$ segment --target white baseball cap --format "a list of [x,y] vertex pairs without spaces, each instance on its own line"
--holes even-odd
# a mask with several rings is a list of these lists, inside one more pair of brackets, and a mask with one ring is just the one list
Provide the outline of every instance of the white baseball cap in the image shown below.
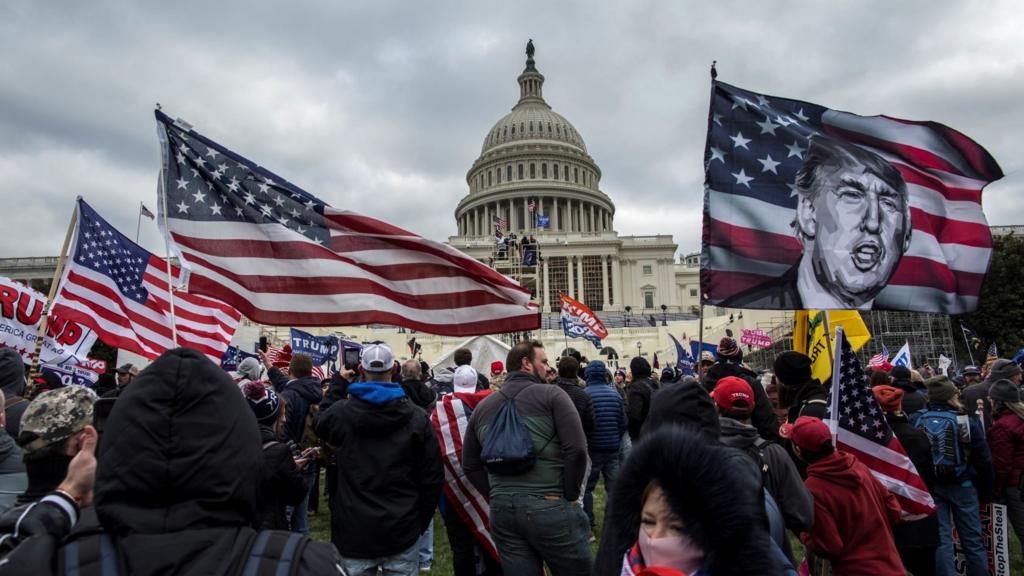
[[475,369],[467,365],[456,367],[453,380],[453,388],[455,392],[464,393],[472,393],[476,391],[478,379],[477,373]]
[[366,345],[362,350],[360,360],[362,368],[367,372],[376,373],[382,373],[392,371],[394,364],[394,357],[391,348],[385,343]]

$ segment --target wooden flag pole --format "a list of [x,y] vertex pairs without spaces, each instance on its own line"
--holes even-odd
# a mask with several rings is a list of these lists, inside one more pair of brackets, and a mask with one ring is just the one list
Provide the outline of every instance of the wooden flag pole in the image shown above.
[[30,392],[34,385],[33,381],[39,374],[41,354],[41,350],[48,327],[49,313],[61,280],[69,246],[78,218],[78,206],[81,196],[77,196],[75,206],[71,217],[62,248],[57,263],[46,303],[41,314],[38,332],[29,373],[28,391]]

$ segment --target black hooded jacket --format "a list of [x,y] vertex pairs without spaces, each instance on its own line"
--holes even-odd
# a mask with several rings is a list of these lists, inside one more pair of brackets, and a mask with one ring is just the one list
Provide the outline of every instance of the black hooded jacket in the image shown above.
[[[99,447],[94,507],[103,531],[113,537],[124,575],[198,575],[231,574],[244,562],[257,533],[251,528],[257,516],[260,471],[263,460],[259,431],[254,416],[230,376],[196,350],[180,348],[164,353],[136,378],[119,397],[108,420]],[[53,533],[29,539],[9,556],[5,574],[39,574],[54,573],[65,548],[52,553]],[[340,573],[339,558],[332,546],[311,541],[302,549],[298,574]],[[78,539],[73,536],[64,545],[77,544],[80,550],[98,546],[95,536],[85,535]],[[73,534],[87,534],[100,528],[82,521]]]
[[402,393],[398,398],[362,395],[353,384],[349,389],[349,398],[335,403],[321,413],[316,426],[317,435],[334,448],[337,465],[337,485],[332,499],[331,538],[343,557],[376,558],[397,554],[411,547],[427,527],[439,502],[444,480],[444,473],[439,446],[429,418]]
[[750,385],[754,395],[755,404],[750,423],[757,429],[759,435],[766,440],[773,441],[780,441],[778,422],[770,399],[756,374],[741,365],[728,362],[719,362],[712,366],[705,375],[703,383],[709,394],[714,389],[720,379],[729,376],[735,376],[743,379]]
[[29,402],[22,397],[26,387],[24,364],[19,354],[10,348],[0,348],[0,387],[5,397],[6,431],[12,438],[17,439],[20,429],[21,418]]
[[286,530],[290,529],[286,514],[286,507],[298,505],[308,493],[308,486],[299,468],[296,467],[292,452],[288,445],[279,441],[278,437],[270,427],[260,425],[259,429],[264,459],[264,465],[261,471],[261,495],[259,501],[259,512],[256,527],[265,529]]
[[714,443],[692,429],[673,426],[653,428],[635,445],[620,472],[609,499],[599,548],[593,572],[597,576],[616,576],[621,575],[624,555],[638,540],[644,493],[651,480],[657,480],[664,491],[670,506],[682,521],[685,531],[705,553],[703,571],[716,576],[772,575],[779,573],[773,557],[761,495],[760,479],[751,473],[749,459],[743,453]]
[[287,417],[282,439],[291,441],[297,444],[303,441],[303,436],[306,418],[312,405],[319,405],[323,399],[323,388],[320,380],[312,376],[289,380],[287,376],[279,369],[274,367],[267,372],[276,392],[287,402]]

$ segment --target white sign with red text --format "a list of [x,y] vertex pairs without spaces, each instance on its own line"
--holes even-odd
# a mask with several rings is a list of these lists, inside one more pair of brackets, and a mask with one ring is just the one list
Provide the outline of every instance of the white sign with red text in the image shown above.
[[[31,364],[37,338],[39,324],[46,299],[45,295],[4,277],[0,277],[0,347],[9,347],[18,352],[25,364]],[[53,365],[75,365],[86,360],[89,352],[98,337],[94,332],[74,322],[65,321],[56,316],[51,316],[41,351],[41,363]]]

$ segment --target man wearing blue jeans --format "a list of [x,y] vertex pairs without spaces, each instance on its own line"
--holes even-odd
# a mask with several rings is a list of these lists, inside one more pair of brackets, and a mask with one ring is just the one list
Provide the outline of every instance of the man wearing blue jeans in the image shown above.
[[594,420],[594,428],[588,445],[591,467],[584,498],[584,507],[592,532],[596,525],[593,510],[593,492],[598,482],[600,474],[604,475],[606,493],[610,493],[618,473],[622,439],[627,430],[627,423],[624,402],[613,386],[610,374],[603,362],[596,360],[589,362],[585,370],[586,386],[585,391],[592,400]]
[[[474,410],[468,424],[463,446],[463,469],[477,490],[490,495],[491,535],[497,549],[504,573],[509,576],[542,574],[545,563],[553,576],[589,576],[592,564],[587,517],[577,502],[587,469],[587,445],[580,417],[568,394],[559,387],[543,384],[547,371],[547,357],[540,342],[516,343],[506,358],[508,373],[500,391],[485,398]],[[529,470],[518,474],[505,474],[499,469],[487,470],[481,455],[497,415],[507,402],[511,402],[520,420],[528,430],[536,458]]]
[[991,501],[992,461],[982,426],[976,417],[966,414],[959,400],[959,392],[947,376],[936,376],[925,381],[928,394],[928,404],[924,413],[918,417],[916,425],[921,428],[930,417],[940,418],[949,415],[957,418],[959,450],[964,463],[951,469],[936,465],[936,481],[932,494],[935,501],[940,531],[940,543],[936,553],[936,573],[940,576],[956,576],[952,529],[955,524],[966,560],[968,576],[987,576],[989,572],[988,557],[983,543],[979,509],[980,501]]

